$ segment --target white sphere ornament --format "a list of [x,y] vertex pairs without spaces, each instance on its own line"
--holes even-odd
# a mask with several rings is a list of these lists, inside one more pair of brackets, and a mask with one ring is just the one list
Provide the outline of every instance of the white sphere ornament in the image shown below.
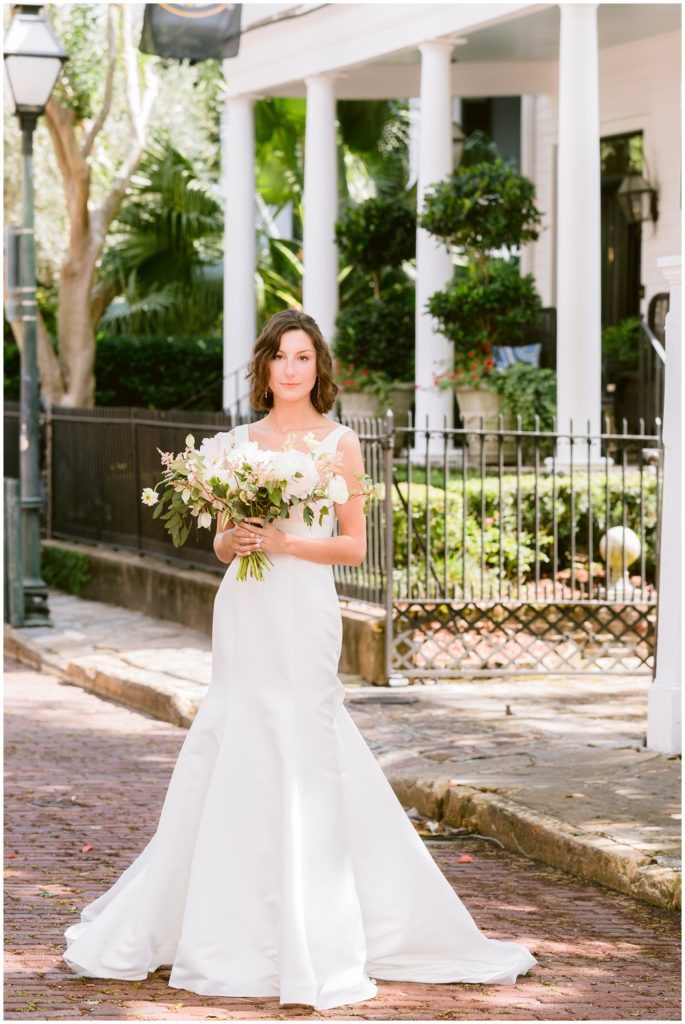
[[621,572],[625,563],[626,567],[634,562],[639,556],[642,550],[640,541],[637,535],[632,529],[616,526],[609,529],[605,535],[601,538],[599,547],[601,555],[612,572]]
[[635,589],[629,580],[628,566],[638,558],[642,550],[640,540],[632,529],[617,526],[610,528],[600,541],[599,547],[601,556],[605,560],[607,567],[607,585],[603,592],[605,599],[620,601],[629,601],[635,599]]

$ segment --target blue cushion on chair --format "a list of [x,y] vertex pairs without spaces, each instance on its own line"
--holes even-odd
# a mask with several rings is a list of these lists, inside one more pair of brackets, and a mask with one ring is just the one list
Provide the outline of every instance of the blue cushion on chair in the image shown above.
[[540,342],[531,344],[518,346],[493,346],[493,353],[496,370],[503,371],[514,365],[518,362],[535,367],[539,367],[540,362],[541,346]]

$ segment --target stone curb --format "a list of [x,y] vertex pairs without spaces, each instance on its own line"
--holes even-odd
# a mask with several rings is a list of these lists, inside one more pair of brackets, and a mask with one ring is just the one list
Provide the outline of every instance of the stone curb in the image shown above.
[[52,653],[41,650],[39,645],[20,635],[10,626],[5,625],[4,640],[5,655],[40,671],[49,671],[66,683],[77,685],[96,694],[175,725],[188,728],[193,721],[199,702],[178,691],[165,675],[129,666],[105,654],[82,657],[76,662]]
[[594,881],[647,903],[672,911],[679,910],[681,905],[681,873],[674,868],[662,865],[631,847],[600,834],[586,833],[552,817],[537,813],[499,794],[460,784],[452,780],[399,777],[389,779],[395,793],[406,810],[413,806],[422,816],[499,840],[508,850],[559,868],[582,879]]
[[[414,808],[427,818],[498,840],[506,849],[559,868],[582,879],[594,881],[644,902],[670,911],[679,910],[681,903],[681,876],[676,869],[656,863],[652,858],[600,834],[585,833],[559,820],[536,812],[495,792],[460,784],[448,778],[429,779],[424,777],[397,776],[388,778],[393,790],[405,809]],[[43,650],[39,644],[5,624],[5,655],[36,669],[49,671],[62,680],[172,724],[188,728],[193,721],[199,701],[189,693],[182,693],[165,675],[135,668],[105,654],[81,656],[77,662]]]

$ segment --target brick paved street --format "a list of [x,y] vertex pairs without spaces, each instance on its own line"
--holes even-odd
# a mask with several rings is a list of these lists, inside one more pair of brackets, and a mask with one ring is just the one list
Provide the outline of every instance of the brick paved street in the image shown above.
[[[5,1018],[51,1020],[315,1019],[646,1020],[679,1020],[679,917],[591,884],[574,881],[556,870],[498,849],[495,844],[468,837],[431,845],[431,851],[484,931],[490,936],[520,941],[531,949],[540,965],[514,986],[422,985],[379,981],[377,999],[324,1013],[304,1007],[280,1007],[277,1001],[204,997],[167,987],[168,967],[140,983],[76,978],[61,959],[65,925],[77,919],[80,908],[111,885],[154,833],[164,793],[186,730],[145,716],[10,662],[5,675],[5,755],[6,777],[5,844]],[[456,863],[462,853],[472,854],[471,864]]]

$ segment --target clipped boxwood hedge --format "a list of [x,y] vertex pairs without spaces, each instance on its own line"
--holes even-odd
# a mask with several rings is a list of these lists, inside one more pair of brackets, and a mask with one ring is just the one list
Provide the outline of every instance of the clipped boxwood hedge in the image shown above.
[[[394,568],[399,573],[406,572],[408,556],[418,569],[425,564],[426,506],[428,491],[431,563],[438,578],[443,579],[446,531],[448,551],[447,579],[451,583],[462,586],[463,518],[462,482],[451,481],[447,488],[447,514],[445,518],[445,490],[411,482],[412,549],[409,557],[406,504],[408,487],[406,482],[398,484],[403,500],[394,491]],[[481,544],[487,585],[499,583],[500,529],[503,567],[503,584],[517,582],[517,482],[514,473],[501,478],[502,507],[499,503],[500,480],[494,477],[468,479],[466,486],[466,584],[477,586],[480,580]],[[604,477],[597,474],[588,490],[587,479],[574,479],[573,498],[575,529],[575,558],[587,558],[591,503],[592,562],[603,564],[599,554],[599,542],[605,531],[606,495]],[[639,472],[630,468],[626,473],[625,508],[626,525],[640,535],[640,508],[644,508],[644,529],[646,582],[654,582],[657,498],[655,473],[644,473],[641,495]],[[519,568],[521,585],[535,577],[536,548],[535,543],[536,524],[535,475],[525,472],[520,478]],[[554,479],[546,475],[538,477],[538,556],[541,577],[552,576]],[[572,552],[571,488],[569,475],[556,477],[557,569],[562,570],[571,568]],[[610,475],[610,526],[623,525],[623,500],[620,490],[620,470]],[[633,575],[640,572],[640,559],[628,569]]]
[[189,410],[221,410],[222,404],[223,339],[219,337],[196,338],[99,335],[97,340],[95,365],[96,385],[96,404],[103,406],[128,406],[159,409],[172,409],[181,406]]

